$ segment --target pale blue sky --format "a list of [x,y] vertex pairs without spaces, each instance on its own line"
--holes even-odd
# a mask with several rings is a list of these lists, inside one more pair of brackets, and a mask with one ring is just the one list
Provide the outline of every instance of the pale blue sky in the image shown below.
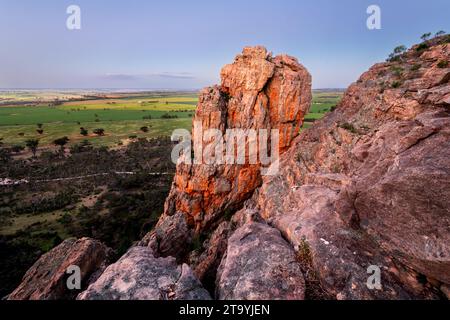
[[[189,0],[140,1],[72,0],[0,0],[0,88],[102,88],[195,89],[218,82],[220,67],[232,61],[245,45],[263,45],[276,54],[287,53],[298,58],[312,73],[314,88],[346,87],[375,62],[382,61],[397,44],[409,46],[419,41],[420,34],[450,29],[450,1],[446,0],[339,0]],[[72,4],[80,5],[82,12],[82,30],[69,32],[66,27],[66,8]],[[372,4],[380,5],[382,12],[382,29],[371,31],[366,28],[366,8]]]

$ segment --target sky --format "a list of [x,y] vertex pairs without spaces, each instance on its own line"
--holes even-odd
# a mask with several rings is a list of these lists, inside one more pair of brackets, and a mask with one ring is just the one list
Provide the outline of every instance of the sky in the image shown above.
[[[420,37],[424,32],[450,31],[450,0],[339,0],[159,0],[113,0],[0,0],[0,88],[45,88],[60,89],[64,88],[171,89],[199,89],[219,82],[220,67],[231,62],[244,46],[262,45],[275,54],[285,53],[296,57],[312,74],[314,88],[345,88],[376,62],[383,61],[396,45],[402,44],[409,46],[420,41]],[[67,9],[71,5],[78,5],[81,10],[81,30],[70,30],[66,27]],[[368,5],[378,5],[381,10],[381,30],[369,30],[366,25]]]

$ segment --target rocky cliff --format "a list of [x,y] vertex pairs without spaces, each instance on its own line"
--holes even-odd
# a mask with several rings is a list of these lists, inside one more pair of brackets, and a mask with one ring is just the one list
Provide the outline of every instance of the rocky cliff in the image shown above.
[[[238,129],[245,133],[253,130],[266,129],[269,133],[273,129],[279,130],[279,142],[277,146],[281,154],[287,150],[299,132],[303,119],[311,104],[311,77],[307,70],[292,57],[285,55],[274,57],[264,47],[246,47],[233,63],[225,66],[221,72],[221,85],[203,89],[200,94],[198,107],[193,122],[200,124],[204,133],[209,129],[216,129],[226,138],[229,129]],[[196,137],[195,127],[193,133],[194,144],[199,141],[193,151],[201,154],[193,164],[179,163],[171,191],[165,203],[165,211],[155,232],[147,236],[149,245],[162,256],[172,255],[183,258],[193,237],[215,228],[225,215],[229,215],[242,207],[244,201],[250,197],[255,189],[261,185],[261,170],[262,164],[259,156],[253,164],[250,160],[249,136],[237,136],[235,147],[248,146],[245,164],[228,164],[208,163],[206,157],[208,152],[206,147],[212,142],[205,137]],[[168,226],[182,225],[180,230]]]
[[[229,127],[280,129],[280,159],[278,175],[260,175],[261,164],[232,166],[178,165],[177,174],[163,214],[156,228],[116,263],[107,268],[100,278],[77,298],[82,299],[200,299],[207,299],[211,295],[218,299],[432,299],[450,297],[450,134],[450,78],[448,37],[438,37],[411,49],[389,62],[376,64],[349,87],[337,108],[298,136],[298,129],[311,101],[309,73],[294,59],[286,56],[272,57],[262,47],[248,48],[233,63],[223,69],[221,86],[202,90],[195,119],[208,128],[216,127],[223,132]],[[379,286],[370,286],[370,275],[379,270]]]
[[[260,216],[271,226],[281,231],[286,240],[299,251],[307,247],[310,254],[311,267],[325,291],[338,299],[407,298],[437,298],[447,292],[450,279],[450,192],[447,186],[450,185],[450,70],[448,65],[450,50],[444,38],[437,38],[421,46],[415,46],[394,61],[376,64],[348,89],[340,105],[331,113],[297,138],[287,153],[281,157],[281,174],[263,178],[263,183],[243,210]],[[382,286],[381,290],[371,290],[366,286],[369,266],[381,267]]]

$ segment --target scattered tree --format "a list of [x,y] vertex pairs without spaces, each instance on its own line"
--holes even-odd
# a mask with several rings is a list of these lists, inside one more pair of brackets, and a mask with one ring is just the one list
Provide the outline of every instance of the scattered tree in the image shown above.
[[53,144],[56,146],[59,146],[61,150],[61,153],[64,153],[64,149],[65,145],[71,140],[68,137],[64,136],[64,137],[54,140]]
[[435,35],[436,36],[441,36],[446,34],[446,32],[442,30],[438,31]]
[[417,52],[420,52],[425,50],[429,48],[428,44],[426,43],[422,43],[418,45],[416,49]]
[[26,147],[33,153],[33,157],[35,158],[39,143],[39,140],[35,139],[30,139],[25,142]]
[[99,136],[104,136],[105,132],[106,131],[102,128],[100,128],[93,130],[93,133]]
[[140,128],[141,131],[145,133],[146,133],[150,130],[149,129],[147,126],[144,126]]
[[167,113],[164,113],[161,117],[161,119],[174,119],[179,117],[176,115],[170,115],[170,114],[166,112]]
[[80,130],[80,134],[84,136],[88,136],[88,130],[83,127],[81,127]]
[[393,51],[389,56],[387,60],[390,62],[399,61],[401,56],[407,49],[404,45],[400,45],[400,46],[395,47]]
[[42,135],[44,132],[44,130],[42,129],[37,129],[36,132],[40,135]]
[[421,38],[424,42],[425,41],[429,40],[430,36],[432,35],[431,32],[429,32],[424,34],[421,36]]
[[38,123],[37,126],[40,130],[41,129],[43,128],[43,124],[42,123]]
[[404,53],[407,49],[406,46],[402,45],[399,45],[401,46],[396,46],[398,47],[394,48],[394,53],[396,54],[400,54]]

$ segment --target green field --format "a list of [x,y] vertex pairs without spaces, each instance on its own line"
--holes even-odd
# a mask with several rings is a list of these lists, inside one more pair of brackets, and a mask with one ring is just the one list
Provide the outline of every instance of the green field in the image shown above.
[[313,91],[313,98],[312,105],[309,112],[306,116],[304,121],[303,128],[309,128],[313,123],[315,121],[322,118],[325,114],[329,112],[332,108],[338,104],[342,97],[343,92],[339,91]]
[[[59,106],[40,105],[34,106],[0,106],[0,136],[5,144],[12,145],[22,144],[29,139],[40,139],[40,146],[51,144],[55,139],[66,136],[74,143],[87,139],[95,145],[113,146],[132,136],[143,137],[147,138],[170,135],[175,128],[183,128],[190,129],[198,98],[194,94],[181,96],[146,96],[130,98],[95,100],[71,102],[67,102]],[[105,136],[99,137],[91,132],[98,128],[104,128]],[[90,134],[86,137],[80,134],[80,127],[87,129]],[[42,124],[43,133],[39,135],[37,123]],[[149,132],[144,132],[139,129],[145,126],[149,128]]]
[[[148,94],[140,96],[121,97],[116,99],[103,99],[80,101],[70,101],[58,106],[52,106],[45,104],[26,106],[0,106],[0,138],[3,138],[2,142],[7,145],[23,145],[27,139],[39,139],[41,146],[50,145],[56,139],[66,136],[70,139],[70,145],[86,139],[95,145],[114,146],[122,143],[131,136],[150,138],[170,135],[174,129],[181,128],[190,129],[198,98],[196,94],[185,94],[181,95],[171,94]],[[314,121],[323,117],[341,98],[342,92],[315,91],[313,95],[313,101],[310,112],[305,118],[304,128],[310,127]],[[96,136],[92,131],[100,127],[106,131],[104,136]],[[88,137],[81,135],[80,130],[81,126],[89,131]],[[43,133],[39,135],[37,123],[42,124]],[[141,127],[149,127],[149,132],[142,132]]]

